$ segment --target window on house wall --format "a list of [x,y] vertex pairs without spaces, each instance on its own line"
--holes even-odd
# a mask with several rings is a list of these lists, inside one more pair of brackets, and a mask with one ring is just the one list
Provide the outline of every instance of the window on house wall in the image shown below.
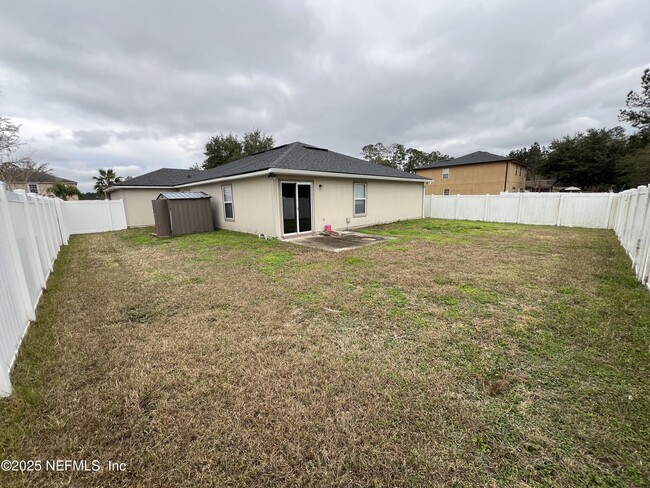
[[516,192],[516,188],[514,187],[512,187],[512,192]]
[[38,188],[37,184],[29,184],[29,192],[32,193],[37,194],[38,192]]
[[444,179],[448,179],[449,177],[449,168],[443,168],[442,171],[442,178]]
[[354,183],[354,216],[362,216],[366,215],[366,183]]
[[443,191],[443,195],[450,195],[450,189],[444,189]]
[[226,220],[234,220],[233,198],[232,191],[232,185],[223,185],[222,188],[223,199],[224,211],[224,216]]

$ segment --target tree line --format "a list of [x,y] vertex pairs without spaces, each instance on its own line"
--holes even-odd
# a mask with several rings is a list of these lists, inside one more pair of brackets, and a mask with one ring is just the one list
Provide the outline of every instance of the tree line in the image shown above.
[[592,191],[620,190],[650,183],[650,69],[645,69],[641,79],[641,92],[630,91],[627,96],[624,109],[619,111],[619,120],[630,124],[636,131],[628,136],[622,127],[592,129],[552,140],[548,147],[535,142],[531,146],[511,151],[508,156],[528,164],[530,177],[535,187],[541,179],[555,179],[559,185],[573,185]]

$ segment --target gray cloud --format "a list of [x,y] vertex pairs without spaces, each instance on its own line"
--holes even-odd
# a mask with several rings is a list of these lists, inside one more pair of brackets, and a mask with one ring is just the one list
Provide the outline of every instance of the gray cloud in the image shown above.
[[524,2],[513,0],[454,2],[290,2],[155,2],[7,1],[0,22],[0,113],[21,120],[23,137],[64,176],[82,181],[84,190],[92,187],[89,178],[98,167],[115,166],[134,174],[166,166],[188,166],[202,159],[202,143],[218,131],[241,133],[256,126],[275,135],[278,143],[301,140],[354,155],[368,142],[398,142],[457,155],[479,149],[504,152],[537,141],[545,143],[568,132],[618,124],[617,115],[629,90],[638,88],[641,72],[649,63],[644,47],[650,45],[650,6],[641,0]]

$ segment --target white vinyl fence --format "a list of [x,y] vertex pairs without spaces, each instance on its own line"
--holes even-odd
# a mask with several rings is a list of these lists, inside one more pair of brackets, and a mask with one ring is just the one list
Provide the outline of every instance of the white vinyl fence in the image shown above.
[[23,189],[13,192],[5,190],[4,184],[0,181],[0,396],[11,394],[10,372],[22,340],[31,321],[35,319],[35,310],[61,246],[68,243],[70,234],[116,230],[127,228],[122,201],[100,202],[67,202],[54,198],[48,198],[26,193]]
[[611,193],[503,193],[499,195],[464,195],[444,196],[434,195],[426,197],[424,208],[426,217],[434,218],[558,226],[613,229],[631,259],[638,279],[650,288],[649,275],[650,269],[650,199],[647,186],[641,186],[636,189],[628,190],[617,194]]

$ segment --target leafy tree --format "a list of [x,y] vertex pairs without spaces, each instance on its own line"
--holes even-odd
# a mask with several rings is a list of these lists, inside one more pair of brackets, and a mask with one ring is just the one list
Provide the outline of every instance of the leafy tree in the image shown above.
[[46,191],[50,194],[63,200],[68,200],[69,197],[76,196],[80,197],[81,193],[76,186],[67,184],[62,182],[56,182]]
[[630,91],[627,96],[626,101],[626,109],[621,110],[619,114],[619,120],[630,123],[633,127],[637,128],[641,131],[647,131],[650,127],[650,69],[646,68],[643,73],[641,80],[641,92]]
[[417,168],[433,163],[437,161],[442,161],[452,159],[449,155],[444,154],[438,151],[425,152],[414,148],[407,148],[407,159],[406,163],[402,169],[413,174]]
[[627,140],[624,129],[620,127],[615,127],[611,129],[590,129],[585,133],[580,132],[572,136],[565,136],[561,139],[555,139],[551,142],[546,160],[542,164],[539,170],[542,174],[557,178],[559,183],[567,185],[576,185],[583,189],[602,190],[615,185],[619,182],[620,173],[617,166],[627,151]]
[[429,153],[413,148],[407,148],[402,144],[396,143],[386,146],[382,143],[364,145],[361,152],[362,157],[368,161],[408,172],[414,172],[416,168],[436,161],[450,159],[450,157],[437,151],[433,151]]
[[633,187],[650,184],[650,144],[647,144],[646,146],[634,149],[629,153],[620,161],[619,168],[621,175],[621,180],[624,184],[624,186]]
[[262,133],[258,128],[250,132],[245,133],[241,141],[237,136],[230,133],[225,136],[221,133],[209,139],[205,146],[204,154],[206,158],[203,163],[203,169],[208,169],[217,167],[256,153],[272,149],[274,144],[273,136]]
[[79,197],[81,201],[82,200],[98,200],[102,198],[95,192],[86,192],[84,193],[80,193]]
[[105,199],[105,190],[110,187],[123,181],[122,177],[118,177],[115,173],[113,169],[99,169],[99,175],[92,178],[96,181],[94,188],[98,196]]
[[374,144],[369,144],[362,147],[361,153],[362,157],[368,161],[378,164],[386,166],[390,166],[390,161],[388,157],[388,148],[382,143],[376,143]]
[[274,139],[272,135],[263,133],[259,129],[255,129],[251,132],[248,132],[244,134],[242,142],[242,152],[244,157],[269,150],[274,147]]

